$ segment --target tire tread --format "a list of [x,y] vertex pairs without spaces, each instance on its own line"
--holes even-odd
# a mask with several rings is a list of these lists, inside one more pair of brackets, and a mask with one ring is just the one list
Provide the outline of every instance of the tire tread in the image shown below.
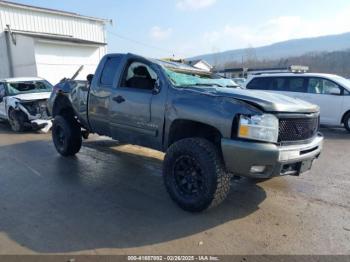
[[[226,172],[223,161],[218,149],[209,141],[205,139],[201,138],[186,138],[175,143],[170,147],[165,158],[165,165],[169,165],[167,155],[172,155],[176,152],[180,151],[184,148],[191,148],[195,150],[199,149],[205,152],[205,156],[208,162],[213,163],[216,177],[216,184],[215,191],[212,196],[210,202],[204,205],[204,209],[201,204],[199,208],[190,208],[186,206],[182,206],[170,193],[170,195],[174,201],[178,203],[182,208],[188,211],[195,212],[202,211],[206,209],[210,209],[217,206],[225,200],[230,190],[230,186],[231,174]],[[168,185],[166,184],[169,193]]]

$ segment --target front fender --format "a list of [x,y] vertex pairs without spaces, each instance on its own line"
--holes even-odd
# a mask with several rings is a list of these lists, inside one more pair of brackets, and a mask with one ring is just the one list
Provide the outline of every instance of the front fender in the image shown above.
[[233,120],[237,114],[253,114],[262,113],[259,109],[248,104],[242,101],[230,98],[216,96],[205,93],[200,93],[188,91],[184,89],[173,89],[171,95],[168,96],[172,98],[168,103],[166,107],[166,119],[165,134],[169,134],[170,128],[172,124],[175,120],[190,120],[205,124],[216,128],[221,134],[223,138],[231,138]]

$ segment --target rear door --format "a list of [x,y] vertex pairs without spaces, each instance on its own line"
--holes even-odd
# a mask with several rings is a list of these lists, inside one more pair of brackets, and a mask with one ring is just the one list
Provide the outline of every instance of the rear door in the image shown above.
[[2,97],[2,99],[0,99],[0,118],[5,118],[5,119],[7,118],[6,107],[5,96],[6,94],[5,85],[4,83],[0,83],[0,97]]

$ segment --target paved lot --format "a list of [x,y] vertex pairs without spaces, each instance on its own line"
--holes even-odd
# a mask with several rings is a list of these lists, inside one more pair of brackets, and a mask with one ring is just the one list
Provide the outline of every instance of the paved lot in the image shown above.
[[35,134],[13,134],[5,124],[0,124],[0,254],[66,253],[85,254],[230,254],[350,254],[350,135],[341,129],[323,129],[327,139],[322,157],[311,172],[301,177],[283,177],[259,183],[246,179],[234,182],[228,200],[220,207],[201,214],[189,214],[179,209],[169,198],[162,184],[161,174],[162,154],[142,148],[130,146],[120,146],[115,142],[97,137],[84,143],[84,148],[75,158],[65,159],[58,156],[53,147],[49,135]]

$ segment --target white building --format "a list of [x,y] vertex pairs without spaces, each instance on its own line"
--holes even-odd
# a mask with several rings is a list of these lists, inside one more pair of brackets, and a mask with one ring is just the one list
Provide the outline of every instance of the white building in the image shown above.
[[106,36],[105,27],[107,23],[112,23],[108,20],[84,16],[73,13],[19,4],[0,0],[0,78],[32,76],[38,76],[46,79],[55,84],[64,77],[71,77],[80,66],[84,64],[84,68],[78,78],[84,79],[87,74],[94,72],[100,59],[106,52]]

